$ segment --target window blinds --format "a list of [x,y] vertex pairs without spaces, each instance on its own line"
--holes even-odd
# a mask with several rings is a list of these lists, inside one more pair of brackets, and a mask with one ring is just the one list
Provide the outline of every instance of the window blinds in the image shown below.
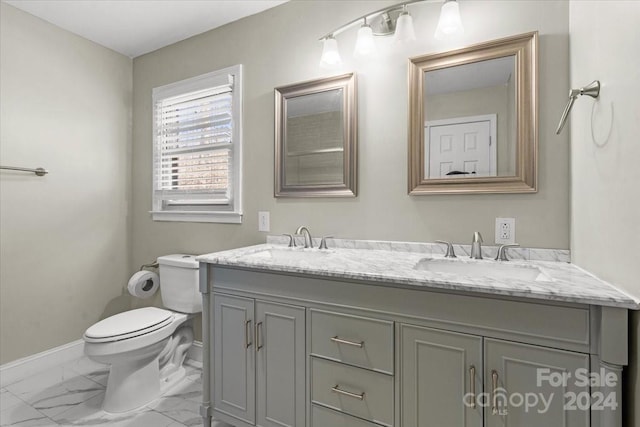
[[155,185],[156,198],[161,204],[161,209],[182,209],[195,210],[204,209],[212,205],[218,205],[217,209],[230,204],[232,191],[231,169],[233,152],[233,77],[229,75],[229,83],[222,85],[156,100],[155,105],[156,134]]

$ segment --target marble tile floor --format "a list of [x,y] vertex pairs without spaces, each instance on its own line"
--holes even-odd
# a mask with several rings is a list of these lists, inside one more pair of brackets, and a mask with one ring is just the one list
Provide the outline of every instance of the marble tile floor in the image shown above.
[[[187,377],[158,399],[141,409],[124,414],[110,414],[101,410],[109,368],[83,357],[58,367],[20,380],[0,389],[0,427],[71,426],[149,427],[171,427],[202,426],[202,420],[199,411],[202,393],[201,368],[194,363],[187,366]],[[214,427],[231,427],[224,423],[214,422]]]

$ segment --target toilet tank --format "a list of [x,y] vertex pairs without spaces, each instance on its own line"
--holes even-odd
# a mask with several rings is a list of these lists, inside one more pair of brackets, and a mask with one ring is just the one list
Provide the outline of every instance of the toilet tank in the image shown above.
[[160,287],[161,295],[164,306],[169,309],[184,313],[197,313],[202,311],[202,299],[199,289],[199,264],[195,259],[195,255],[177,254],[161,256],[157,260],[159,265]]

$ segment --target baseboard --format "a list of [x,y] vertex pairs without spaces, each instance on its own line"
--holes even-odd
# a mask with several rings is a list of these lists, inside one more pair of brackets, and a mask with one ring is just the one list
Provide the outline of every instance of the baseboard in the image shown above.
[[190,361],[197,362],[202,365],[203,357],[203,343],[199,341],[194,341],[192,345],[189,349],[187,353],[187,360]]
[[[84,355],[84,341],[81,339],[73,342],[32,355],[1,365],[0,366],[0,389],[27,377],[67,363],[77,359]],[[193,344],[189,349],[187,353],[187,361],[202,365],[203,355],[202,342],[195,340]]]
[[64,345],[47,350],[43,352],[32,355],[1,365],[0,366],[0,389],[8,385],[32,375],[64,364],[79,358],[84,354],[84,341],[80,339]]

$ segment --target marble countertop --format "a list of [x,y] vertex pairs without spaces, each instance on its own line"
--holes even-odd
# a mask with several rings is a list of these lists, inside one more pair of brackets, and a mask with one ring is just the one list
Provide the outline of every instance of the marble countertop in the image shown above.
[[[390,242],[358,243],[336,241],[329,250],[291,248],[279,243],[268,243],[198,256],[197,261],[224,266],[270,272],[292,273],[324,278],[373,282],[380,285],[429,290],[446,290],[478,293],[625,308],[640,310],[640,302],[619,289],[576,266],[567,262],[536,260],[563,257],[562,251],[541,252],[543,256],[518,256],[508,262],[509,266],[536,267],[543,273],[544,280],[530,280],[479,276],[473,277],[459,274],[419,270],[413,267],[425,258],[447,262],[439,245]],[[460,246],[458,253],[459,257],[454,262],[482,264],[489,267],[499,262],[489,258],[492,248],[487,248],[486,260],[472,260],[465,256],[465,248]]]

